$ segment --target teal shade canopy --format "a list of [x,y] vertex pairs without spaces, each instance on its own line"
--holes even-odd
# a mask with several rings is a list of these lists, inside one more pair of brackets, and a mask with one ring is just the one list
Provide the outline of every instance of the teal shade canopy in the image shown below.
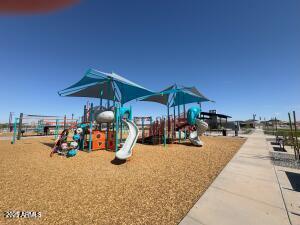
[[138,99],[141,101],[149,101],[159,103],[164,105],[168,105],[169,101],[169,99],[170,95],[176,92],[175,85],[173,85],[159,92],[151,94],[152,95],[145,96]]
[[155,102],[168,106],[174,106],[192,103],[198,103],[208,101],[212,101],[206,97],[201,93],[198,91],[196,87],[184,87],[178,88],[177,85],[173,85],[159,92],[146,96],[139,98],[140,101],[148,101]]
[[177,92],[175,96],[171,106],[175,106],[192,103],[199,103],[201,102],[212,101],[206,97],[202,94],[194,87],[182,87],[179,92]]
[[115,73],[107,73],[103,72],[93,69],[89,69],[85,74],[83,78],[76,83],[58,92],[59,96],[72,97],[79,97],[100,98],[110,100],[114,100],[123,104],[130,101],[140,97],[148,95],[153,94],[153,92],[125,78]]

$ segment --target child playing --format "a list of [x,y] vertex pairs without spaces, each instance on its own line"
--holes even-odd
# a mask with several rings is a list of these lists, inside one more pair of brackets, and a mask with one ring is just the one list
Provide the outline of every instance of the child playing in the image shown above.
[[76,155],[77,154],[78,144],[78,143],[74,141],[70,143],[70,147],[68,153],[67,152],[67,157],[72,157]]
[[61,148],[62,144],[67,142],[67,138],[69,133],[69,131],[70,130],[66,129],[64,130],[63,130],[61,134],[58,137],[55,142],[55,144],[51,153],[50,152],[50,157],[51,157],[55,154],[53,153],[57,153],[60,148]]

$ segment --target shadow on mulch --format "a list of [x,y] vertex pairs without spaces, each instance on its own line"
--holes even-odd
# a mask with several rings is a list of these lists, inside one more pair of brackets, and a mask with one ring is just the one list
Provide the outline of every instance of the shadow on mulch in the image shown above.
[[202,146],[198,146],[191,144],[193,143],[187,142],[183,142],[181,143],[177,143],[175,144],[181,145],[193,147],[199,148],[200,147],[204,147]]
[[145,145],[154,145],[150,142],[147,142],[137,141],[137,143]]
[[115,157],[112,161],[111,159],[111,163],[114,165],[121,165],[127,162],[125,161],[127,160],[121,160]]
[[55,144],[55,143],[39,142],[41,143],[48,147],[53,148]]

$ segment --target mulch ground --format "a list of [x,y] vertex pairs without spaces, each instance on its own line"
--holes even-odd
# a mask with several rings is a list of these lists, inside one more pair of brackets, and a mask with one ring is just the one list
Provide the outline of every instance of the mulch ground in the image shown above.
[[13,145],[8,141],[0,141],[0,189],[1,193],[0,204],[0,212],[15,210],[24,211],[41,211],[42,217],[38,219],[4,219],[3,214],[0,218],[0,224],[110,224],[178,224],[188,211],[204,192],[245,141],[245,139],[224,137],[201,137],[205,144],[202,148],[192,146],[188,143],[168,145],[168,147],[136,144],[133,157],[124,164],[114,160],[114,153],[106,151],[96,151],[91,153],[79,152],[77,156],[72,158],[66,158],[56,155],[51,159],[49,155],[53,142],[50,138],[26,139],[20,141]]

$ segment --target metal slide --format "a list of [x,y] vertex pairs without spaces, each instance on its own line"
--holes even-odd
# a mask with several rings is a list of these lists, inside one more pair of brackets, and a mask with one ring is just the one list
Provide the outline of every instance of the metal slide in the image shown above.
[[116,158],[120,159],[121,160],[125,160],[131,156],[132,154],[132,150],[138,138],[139,132],[138,128],[134,122],[129,120],[123,120],[125,119],[121,120],[126,124],[129,130],[129,134],[124,144],[120,150],[116,152]]
[[196,121],[197,130],[190,133],[189,138],[189,139],[193,145],[198,146],[203,146],[203,142],[200,140],[199,136],[201,136],[208,128],[208,124],[206,122],[202,121],[201,120],[197,118]]

